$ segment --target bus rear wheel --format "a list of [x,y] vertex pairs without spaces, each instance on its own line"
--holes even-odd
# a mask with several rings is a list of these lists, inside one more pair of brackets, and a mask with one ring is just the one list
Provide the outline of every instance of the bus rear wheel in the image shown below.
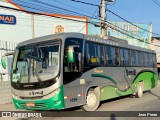
[[141,81],[138,85],[138,90],[136,94],[136,98],[141,98],[143,95],[143,83]]
[[99,96],[96,90],[92,91],[89,91],[87,95],[86,104],[82,106],[82,109],[86,111],[94,111],[98,108],[100,103]]

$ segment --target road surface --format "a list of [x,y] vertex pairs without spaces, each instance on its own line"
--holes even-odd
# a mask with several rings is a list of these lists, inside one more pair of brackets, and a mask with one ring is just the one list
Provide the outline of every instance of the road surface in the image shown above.
[[[102,111],[100,112],[107,111],[112,111],[113,114],[111,114],[107,117],[75,117],[51,117],[33,118],[25,118],[22,120],[80,120],[84,119],[89,120],[129,120],[138,120],[136,119],[145,120],[147,119],[152,120],[156,120],[160,119],[160,117],[130,117],[132,118],[124,117],[117,117],[114,113],[114,112],[119,111],[130,111],[128,112],[124,112],[126,115],[127,117],[129,113],[133,111],[146,111],[146,113],[148,113],[147,111],[160,111],[160,82],[159,85],[155,88],[150,91],[144,93],[143,97],[141,98],[133,98],[129,96],[122,97],[117,99],[108,100],[103,102],[97,111]],[[74,111],[83,111],[79,107],[75,108],[64,110],[66,111],[70,111],[70,114],[75,114],[71,112]],[[20,120],[23,118],[0,118],[0,120]],[[5,109],[5,104],[3,107],[3,104],[0,108],[0,111],[5,110],[7,110],[2,108],[4,107]],[[46,114],[45,114],[46,116],[48,115]],[[52,112],[51,110],[50,112]]]

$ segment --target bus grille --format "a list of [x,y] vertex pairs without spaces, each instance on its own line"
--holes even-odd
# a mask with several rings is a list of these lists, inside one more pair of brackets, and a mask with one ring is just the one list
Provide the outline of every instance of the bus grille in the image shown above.
[[35,97],[19,97],[22,99],[29,100],[40,99],[44,96],[39,96]]
[[29,108],[33,109],[37,109],[42,108],[40,109],[44,108],[47,108],[49,103],[35,103],[35,106],[31,107],[26,106],[26,103],[18,103],[18,105],[22,108],[24,108],[29,109]]

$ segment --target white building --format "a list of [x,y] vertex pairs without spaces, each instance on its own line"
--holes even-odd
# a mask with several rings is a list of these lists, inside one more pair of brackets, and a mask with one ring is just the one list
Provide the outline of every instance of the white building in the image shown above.
[[[12,10],[0,8],[0,40],[7,41],[15,42],[19,42],[36,37],[52,34],[54,34],[60,32],[79,32],[81,33],[88,34],[88,24],[86,24],[86,22],[88,19],[89,18],[78,16],[70,16],[58,14],[47,14],[51,16],[52,17],[48,17],[40,15],[34,15],[23,12],[14,11]],[[6,6],[22,10],[25,10],[22,7],[12,2],[10,3],[0,1],[0,5]],[[13,20],[14,18],[14,21],[9,21],[9,19],[5,19],[4,16],[7,17],[15,17],[11,19]],[[76,20],[80,21],[84,21],[85,22],[80,22],[69,20],[67,20],[67,18]],[[55,17],[61,17],[66,19],[57,18]],[[6,0],[9,2],[10,2],[10,0]],[[3,23],[5,22],[6,24]]]

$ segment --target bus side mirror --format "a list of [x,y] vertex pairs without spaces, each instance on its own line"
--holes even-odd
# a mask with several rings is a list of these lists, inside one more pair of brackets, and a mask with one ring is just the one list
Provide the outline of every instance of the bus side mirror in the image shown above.
[[2,56],[1,61],[2,66],[5,70],[6,69],[7,63],[7,56],[15,55],[14,54],[14,52],[10,52],[6,53]]
[[2,56],[1,61],[1,62],[3,69],[6,69],[6,62],[7,60],[5,56]]
[[69,46],[67,55],[68,63],[75,63],[75,56],[74,47],[73,46]]

